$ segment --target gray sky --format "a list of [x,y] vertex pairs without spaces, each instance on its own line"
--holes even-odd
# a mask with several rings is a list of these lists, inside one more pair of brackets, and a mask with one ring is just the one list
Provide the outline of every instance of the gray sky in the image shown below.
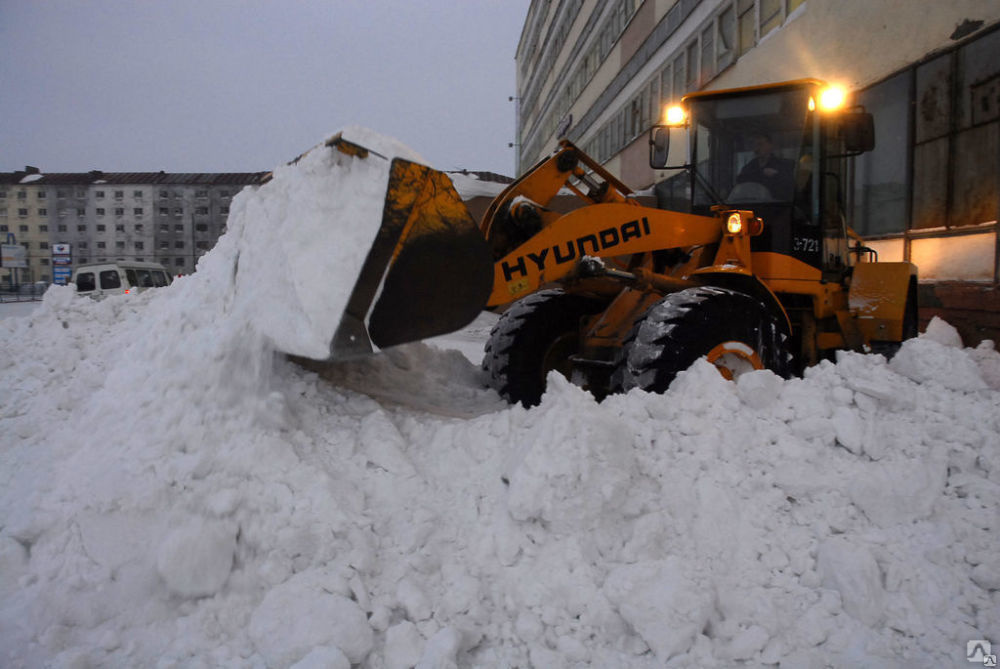
[[530,0],[160,0],[0,0],[0,171],[14,171],[30,164],[48,172],[103,171],[263,171],[289,160],[344,126],[359,124],[406,143],[438,169],[488,170],[514,176],[514,151],[507,146],[514,138],[515,52]]

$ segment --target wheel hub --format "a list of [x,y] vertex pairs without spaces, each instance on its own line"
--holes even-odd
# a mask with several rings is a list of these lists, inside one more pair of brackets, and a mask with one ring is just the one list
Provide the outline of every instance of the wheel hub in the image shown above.
[[737,341],[727,341],[717,345],[708,352],[706,357],[709,362],[716,366],[720,373],[728,380],[734,380],[744,373],[756,370],[764,369],[764,365],[756,351],[745,343]]

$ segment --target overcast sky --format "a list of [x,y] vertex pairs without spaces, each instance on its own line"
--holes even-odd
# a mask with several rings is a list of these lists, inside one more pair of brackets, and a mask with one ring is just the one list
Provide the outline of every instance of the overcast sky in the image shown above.
[[530,0],[89,0],[0,0],[0,171],[14,171],[30,164],[48,172],[103,171],[170,171],[177,172],[264,171],[289,160],[344,126],[359,124],[406,143],[437,169],[488,170],[514,176],[514,151],[507,146],[514,138],[515,52]]

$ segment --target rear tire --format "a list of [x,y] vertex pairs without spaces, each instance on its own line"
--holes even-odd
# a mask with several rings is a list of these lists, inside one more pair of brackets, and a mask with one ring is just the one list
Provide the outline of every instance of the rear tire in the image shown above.
[[689,368],[698,358],[707,357],[728,378],[733,378],[745,371],[766,368],[786,378],[792,371],[792,357],[787,347],[788,334],[782,324],[763,302],[746,294],[718,287],[704,286],[684,290],[668,295],[649,309],[633,327],[620,352],[612,379],[612,386],[618,391],[627,391],[636,387],[653,392],[665,392],[679,372]]
[[598,314],[605,307],[602,301],[580,295],[568,294],[558,289],[537,292],[517,302],[503,314],[492,330],[485,347],[485,354],[482,366],[488,377],[488,384],[510,403],[520,403],[527,407],[538,404],[545,389],[546,377],[549,371],[556,370],[569,378],[573,367],[569,357],[579,352],[579,330],[582,317]]

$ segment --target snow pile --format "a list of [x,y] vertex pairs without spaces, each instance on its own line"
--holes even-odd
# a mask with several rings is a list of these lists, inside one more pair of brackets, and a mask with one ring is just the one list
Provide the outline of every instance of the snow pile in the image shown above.
[[[317,375],[271,352],[292,343],[311,348],[329,329],[323,295],[336,302],[353,279],[350,252],[362,254],[367,238],[342,236],[344,260],[310,268],[288,267],[288,260],[354,215],[369,218],[383,194],[355,179],[357,164],[320,150],[277,172],[271,187],[238,195],[227,234],[191,275],[168,288],[93,302],[55,286],[34,315],[0,321],[4,391],[0,404],[0,661],[3,666],[465,667],[860,666],[964,666],[967,640],[1000,638],[1000,355],[989,346],[963,350],[940,322],[892,359],[847,353],[788,382],[762,371],[726,383],[708,363],[696,363],[663,396],[632,392],[600,403],[556,375],[540,407],[506,408],[479,385],[478,371],[461,355],[417,344]],[[398,406],[406,394],[433,406],[453,398],[456,418]],[[345,191],[356,188],[354,199],[322,198],[321,190]],[[376,388],[375,399],[348,388]]]

